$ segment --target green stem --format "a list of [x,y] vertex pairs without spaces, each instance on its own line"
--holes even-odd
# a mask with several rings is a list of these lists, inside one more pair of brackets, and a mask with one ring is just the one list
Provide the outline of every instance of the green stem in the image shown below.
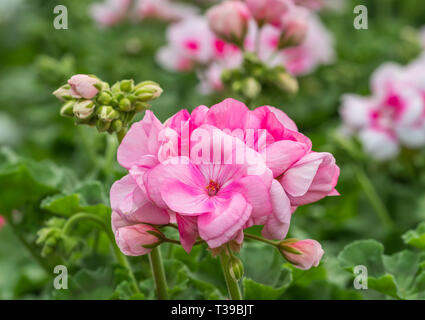
[[69,218],[65,225],[62,232],[66,235],[70,233],[74,225],[80,220],[90,220],[97,223],[106,233],[112,245],[114,253],[119,264],[126,268],[132,281],[134,289],[136,293],[141,293],[136,279],[132,270],[129,262],[126,256],[122,254],[122,253],[117,246],[113,235],[109,227],[104,220],[94,214],[81,212],[76,214]]
[[149,254],[149,259],[151,267],[152,273],[154,279],[157,295],[158,300],[168,300],[167,284],[163,264],[159,247],[155,247]]
[[394,227],[394,223],[392,220],[390,215],[378,194],[375,188],[370,180],[367,176],[363,169],[360,166],[356,168],[356,173],[358,180],[364,191],[367,197],[374,208],[376,213],[377,213],[378,217],[387,228],[391,229]]
[[229,271],[228,261],[230,257],[226,249],[223,249],[220,254],[219,256],[222,268],[226,283],[229,295],[231,300],[242,300],[242,295],[239,286],[238,281],[234,279],[231,275]]
[[244,236],[246,238],[248,238],[259,241],[266,243],[275,247],[277,246],[277,243],[273,241],[265,239],[261,237],[251,234],[245,233]]
[[120,145],[125,136],[127,132],[127,130],[128,129],[124,128],[122,130],[116,133],[119,144],[120,142]]

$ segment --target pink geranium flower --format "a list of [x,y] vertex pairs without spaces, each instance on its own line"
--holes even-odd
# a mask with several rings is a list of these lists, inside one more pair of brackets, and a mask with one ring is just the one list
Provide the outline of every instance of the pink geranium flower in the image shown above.
[[[251,111],[240,101],[228,99],[211,107],[199,106],[190,113],[183,109],[162,124],[149,110],[143,120],[133,125],[118,149],[118,162],[129,171],[128,175],[115,183],[111,189],[111,206],[113,210],[113,227],[144,224],[163,225],[173,221],[177,222],[182,246],[189,252],[198,237],[206,241],[210,248],[217,248],[228,242],[242,243],[244,229],[254,225],[263,225],[262,235],[270,239],[284,239],[288,231],[292,214],[297,206],[317,201],[325,196],[338,194],[334,189],[338,179],[339,170],[332,155],[328,153],[319,153],[311,151],[311,141],[299,132],[294,122],[283,112],[273,107],[265,106]],[[120,239],[131,233],[119,234]]]

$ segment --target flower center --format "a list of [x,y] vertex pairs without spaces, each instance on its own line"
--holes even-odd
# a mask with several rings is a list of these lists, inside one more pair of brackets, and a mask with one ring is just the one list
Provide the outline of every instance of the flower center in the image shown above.
[[207,191],[209,196],[215,196],[219,190],[220,188],[220,187],[216,181],[210,180],[208,186],[206,188]]

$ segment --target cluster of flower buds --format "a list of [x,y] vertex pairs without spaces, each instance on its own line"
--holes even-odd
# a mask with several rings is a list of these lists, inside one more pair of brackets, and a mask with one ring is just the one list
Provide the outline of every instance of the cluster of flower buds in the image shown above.
[[46,226],[38,231],[37,236],[36,244],[42,245],[41,256],[45,257],[58,250],[61,245],[66,254],[70,254],[73,249],[75,248],[79,241],[75,238],[67,235],[62,231],[65,225],[67,220],[66,219],[54,217],[50,219],[46,222]]
[[264,87],[276,88],[290,94],[296,94],[298,91],[298,83],[297,79],[286,71],[284,67],[279,65],[274,67],[270,67],[264,64],[254,53],[249,52],[244,54],[243,62],[240,68],[223,71],[221,78],[225,85],[231,87],[232,91],[237,93],[249,100],[255,99],[261,92]]
[[152,81],[144,81],[136,85],[133,80],[124,80],[117,82],[111,86],[107,83],[92,75],[77,74],[71,77],[66,84],[62,86],[53,93],[57,98],[64,102],[60,112],[62,116],[76,118],[76,124],[84,124],[92,126],[96,126],[99,132],[119,133],[121,130],[126,129],[137,113],[146,110],[149,106],[148,102],[157,98],[161,95],[162,91],[161,87],[156,83]]

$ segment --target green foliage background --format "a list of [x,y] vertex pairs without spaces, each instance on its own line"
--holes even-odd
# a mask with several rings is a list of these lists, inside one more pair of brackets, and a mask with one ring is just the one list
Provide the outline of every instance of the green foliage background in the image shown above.
[[[70,216],[83,210],[108,219],[110,212],[108,205],[108,190],[113,181],[125,173],[115,162],[115,140],[90,128],[74,126],[71,120],[59,117],[59,102],[50,94],[74,73],[91,73],[111,83],[124,78],[134,78],[136,82],[148,79],[161,83],[165,93],[151,107],[162,121],[182,108],[192,109],[200,104],[211,105],[222,100],[222,95],[202,96],[196,91],[197,81],[195,74],[176,74],[165,71],[154,62],[154,54],[158,47],[164,44],[166,25],[158,22],[126,23],[107,29],[99,29],[87,14],[91,1],[75,0],[3,0],[0,4],[0,211],[10,221],[0,232],[0,299],[154,299],[153,285],[146,257],[130,258],[131,263],[142,288],[142,294],[134,295],[130,287],[128,275],[115,261],[106,236],[93,223],[79,224],[74,233],[46,257],[41,257],[43,246],[35,244],[37,231],[45,226],[52,233]],[[320,68],[313,74],[300,78],[300,95],[288,99],[282,92],[271,92],[255,101],[256,105],[268,104],[281,108],[296,121],[301,131],[312,139],[315,150],[333,152],[342,170],[338,190],[342,194],[298,209],[292,220],[290,237],[318,239],[322,244],[326,253],[320,266],[304,272],[293,268],[269,247],[247,241],[241,253],[245,265],[244,294],[246,299],[424,299],[425,289],[424,257],[425,231],[423,224],[415,228],[425,217],[425,160],[423,151],[403,153],[399,160],[379,164],[368,159],[356,142],[341,141],[336,132],[340,122],[338,111],[341,93],[368,94],[369,78],[375,68],[385,61],[408,63],[421,52],[416,31],[425,21],[425,3],[421,0],[343,0],[347,3],[344,12],[322,12],[322,19],[333,34],[338,58],[335,64]],[[225,285],[217,259],[213,259],[203,247],[196,247],[189,256],[180,248],[162,245],[171,298],[186,299],[216,299],[226,297]],[[70,275],[69,290],[52,290],[53,267],[58,264],[67,265]],[[360,263],[369,267],[369,290],[354,290],[351,270]],[[366,4],[369,10],[369,30],[353,29],[353,7],[358,4]],[[59,4],[66,5],[69,16],[69,30],[54,30],[53,25],[53,8]],[[376,197],[382,200],[390,218],[384,216],[376,203]]]

